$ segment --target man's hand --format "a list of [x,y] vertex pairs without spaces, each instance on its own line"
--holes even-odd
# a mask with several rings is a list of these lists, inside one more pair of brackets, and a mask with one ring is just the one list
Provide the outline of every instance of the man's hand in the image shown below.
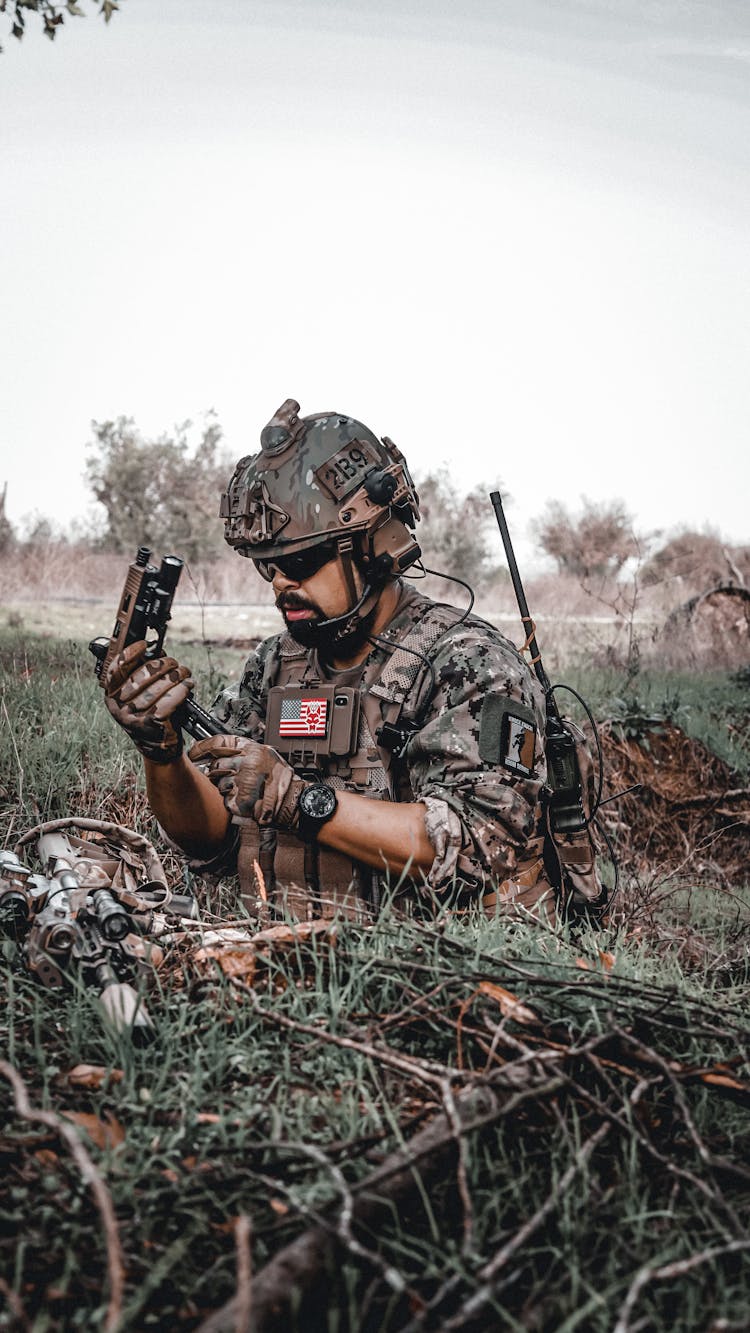
[[211,761],[207,774],[224,798],[227,809],[234,816],[253,819],[260,825],[273,827],[279,830],[295,830],[298,823],[297,805],[300,793],[308,784],[297,776],[287,762],[272,748],[244,737],[234,736],[215,736],[199,742],[191,748],[188,758],[199,765],[208,756]]
[[145,660],[146,643],[138,640],[114,658],[108,670],[105,685],[105,702],[110,713],[145,757],[155,764],[169,764],[179,758],[183,749],[182,733],[173,716],[184,703],[194,684],[188,668],[179,665],[174,658],[164,657]]

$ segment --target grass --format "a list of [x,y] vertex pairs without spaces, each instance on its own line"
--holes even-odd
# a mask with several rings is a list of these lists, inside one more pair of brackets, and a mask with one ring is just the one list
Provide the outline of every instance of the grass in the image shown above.
[[[128,1302],[123,1328],[162,1326],[171,1319],[188,1327],[235,1291],[234,1218],[252,1215],[254,1265],[259,1268],[337,1193],[331,1171],[308,1153],[310,1143],[343,1166],[350,1187],[373,1168],[373,1146],[382,1153],[424,1110],[435,1110],[434,1090],[384,1067],[367,1047],[457,1068],[456,1014],[464,1008],[463,1064],[480,1063],[482,1023],[497,1023],[496,1007],[477,990],[488,978],[532,1004],[543,1025],[576,1049],[618,1023],[647,1032],[651,1049],[686,1066],[706,1066],[748,1055],[747,982],[726,991],[707,974],[686,977],[676,959],[667,968],[645,948],[610,940],[616,961],[609,973],[594,964],[598,943],[498,924],[453,921],[442,931],[386,916],[372,931],[342,926],[334,949],[324,942],[277,958],[254,1007],[218,978],[166,989],[148,1001],[157,1029],[154,1045],[143,1051],[103,1030],[90,995],[71,995],[62,1005],[21,977],[12,977],[6,1048],[40,1103],[64,1112],[81,1110],[124,1127],[124,1142],[97,1155],[117,1209],[128,1265]],[[625,1138],[595,1168],[521,1261],[540,1301],[539,1326],[551,1328],[587,1307],[585,1327],[607,1329],[640,1262],[677,1261],[721,1238],[721,1209],[689,1182],[675,1194],[667,1169],[649,1173],[649,1159]],[[381,1255],[426,1300],[451,1277],[449,1312],[469,1298],[479,1273],[503,1238],[548,1195],[551,1180],[568,1170],[590,1130],[585,1106],[561,1096],[553,1112],[541,1101],[472,1142],[467,1167],[475,1221],[470,1252],[462,1252],[452,1180],[435,1184],[409,1230],[397,1217],[376,1236]],[[90,1327],[101,1317],[103,1249],[86,1189],[55,1141],[17,1125],[4,1143],[3,1234],[25,1237],[15,1249],[15,1284],[37,1316],[33,1327]],[[701,1087],[687,1090],[696,1132],[715,1154],[741,1162],[750,1144],[748,1109],[715,1099]],[[699,1328],[708,1308],[729,1318],[750,1275],[733,1259],[682,1284],[683,1328]],[[687,1141],[669,1089],[659,1088],[645,1114],[652,1142],[686,1172],[701,1173],[700,1153]],[[95,1092],[71,1089],[65,1073],[81,1061],[123,1071],[121,1080]],[[279,1018],[361,1043],[360,1053],[279,1026]],[[747,1218],[748,1190],[731,1179],[724,1184],[726,1204]],[[380,1292],[373,1327],[403,1327],[387,1319],[387,1293]],[[352,1261],[347,1267],[354,1309],[362,1297],[361,1275]],[[520,1319],[516,1293],[495,1306],[497,1316]],[[652,1292],[644,1307],[665,1320],[667,1296]],[[362,1326],[340,1308],[341,1328]],[[2,1243],[6,1271],[12,1255],[10,1239]],[[427,1008],[420,1000],[440,988]]]
[[[673,722],[723,760],[745,781],[750,775],[750,712],[747,701],[748,681],[744,671],[669,672],[651,668],[643,669],[629,685],[624,684],[623,672],[610,668],[591,669],[579,666],[567,668],[554,677],[564,679],[582,694],[596,716],[618,719],[635,734],[643,734],[644,722],[650,718]],[[561,709],[572,714],[577,707],[570,697],[560,692],[558,699]]]
[[[323,1307],[263,1328],[342,1330],[471,1329],[610,1330],[740,1328],[750,1293],[747,1241],[750,1218],[750,1035],[747,891],[665,886],[642,931],[633,920],[595,934],[450,915],[424,921],[389,908],[370,929],[341,923],[335,933],[266,951],[249,994],[194,957],[198,940],[173,944],[148,999],[155,1040],[143,1049],[103,1025],[91,992],[43,990],[19,968],[13,942],[3,942],[1,1052],[26,1082],[32,1104],[58,1116],[86,1115],[79,1130],[114,1204],[126,1266],[120,1333],[150,1328],[196,1328],[241,1287],[241,1218],[247,1218],[258,1302],[272,1258],[321,1219],[340,1236]],[[36,822],[70,813],[111,818],[154,834],[132,750],[106,715],[84,644],[0,633],[2,837],[5,846]],[[104,1327],[108,1299],[106,1238],[90,1191],[58,1131],[14,1112],[9,1082],[0,1078],[0,1266],[7,1302],[0,1328],[27,1327],[38,1333]],[[451,1095],[461,1116],[476,1098],[495,1097],[494,1119],[464,1135],[460,1160],[453,1144],[438,1161],[422,1160],[420,1185],[374,1214],[358,1214],[359,1186],[402,1144],[447,1117]],[[739,713],[740,695],[730,677],[709,679],[704,700],[696,682],[667,676],[639,683],[639,697],[651,707],[670,696],[697,727]],[[192,651],[201,701],[237,666],[237,653]],[[70,1074],[82,1062],[110,1071],[99,1087],[81,1086]],[[610,698],[614,682],[605,676],[586,685],[595,699]],[[354,1199],[353,1231],[345,1232],[342,1190]],[[208,907],[233,909],[231,896],[213,891]],[[486,1276],[508,1246],[512,1253],[492,1277]],[[505,993],[533,1011],[527,1021]]]

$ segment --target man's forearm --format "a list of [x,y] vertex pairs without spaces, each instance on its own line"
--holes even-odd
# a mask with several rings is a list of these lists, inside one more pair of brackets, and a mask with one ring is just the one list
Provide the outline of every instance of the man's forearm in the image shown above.
[[230,821],[222,796],[203,772],[189,761],[184,754],[171,764],[156,764],[144,759],[148,798],[152,810],[164,830],[188,855],[207,858],[215,853],[224,841]]
[[374,800],[351,792],[339,791],[336,814],[319,831],[318,842],[377,868],[386,864],[389,870],[400,874],[408,864],[412,870],[428,873],[434,860],[435,851],[426,833],[425,820],[426,807],[420,803],[398,803]]
[[[385,865],[398,875],[407,865],[415,871],[430,872],[435,853],[425,829],[425,806],[420,803],[379,802],[348,791],[338,791],[338,808],[333,818],[321,828],[318,842],[380,869]],[[156,765],[145,759],[146,781],[149,803],[162,828],[188,855],[206,858],[214,854],[225,840],[230,818],[221,795],[204,773],[183,755],[172,764]]]

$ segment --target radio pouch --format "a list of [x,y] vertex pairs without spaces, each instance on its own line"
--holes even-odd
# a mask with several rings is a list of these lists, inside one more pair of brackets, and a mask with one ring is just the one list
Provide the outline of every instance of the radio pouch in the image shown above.
[[358,732],[360,697],[358,689],[323,684],[308,688],[290,684],[269,689],[266,719],[265,742],[276,750],[297,770],[317,770],[321,756],[345,757],[351,754],[356,745]]

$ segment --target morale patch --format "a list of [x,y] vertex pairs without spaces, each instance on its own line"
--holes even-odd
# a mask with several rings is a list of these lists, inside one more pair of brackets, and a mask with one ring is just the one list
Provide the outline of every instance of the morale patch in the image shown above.
[[279,724],[279,732],[281,736],[292,737],[322,737],[326,735],[328,701],[323,698],[298,695],[282,699]]
[[499,764],[512,771],[527,777],[533,776],[537,732],[536,719],[533,711],[517,701],[501,695],[490,695],[484,699],[480,720],[479,754],[484,763]]
[[373,446],[366,441],[354,440],[341,449],[317,469],[314,475],[319,485],[336,501],[341,500],[359,487],[366,472],[379,463],[378,456]]

